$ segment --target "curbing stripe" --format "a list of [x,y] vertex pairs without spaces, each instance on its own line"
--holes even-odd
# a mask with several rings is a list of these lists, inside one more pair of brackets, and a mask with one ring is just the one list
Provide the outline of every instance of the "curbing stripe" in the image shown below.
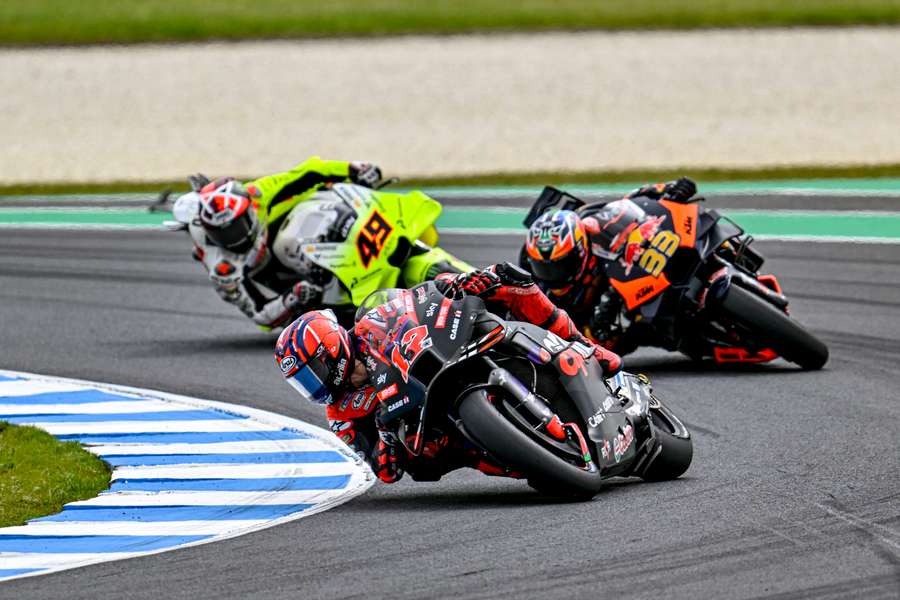
[[369,488],[375,479],[368,467],[331,433],[299,421],[253,408],[134,388],[0,370],[0,419],[37,425],[64,439],[88,443],[87,449],[114,464],[111,487],[96,498],[68,504],[56,515],[35,519],[23,526],[0,529],[0,580],[37,575],[109,560],[117,560],[225,539],[303,517],[341,504]]

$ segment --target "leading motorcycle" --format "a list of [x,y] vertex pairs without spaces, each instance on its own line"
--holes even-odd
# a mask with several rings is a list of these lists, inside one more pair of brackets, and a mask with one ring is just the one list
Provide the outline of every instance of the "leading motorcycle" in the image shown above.
[[689,468],[693,453],[691,436],[684,424],[656,397],[647,377],[622,372],[607,380],[589,347],[577,342],[567,342],[552,333],[528,323],[505,320],[487,310],[481,298],[442,293],[433,282],[427,282],[408,290],[382,290],[365,299],[357,313],[357,321],[367,321],[358,331],[380,351],[370,360],[369,376],[379,382],[378,398],[382,405],[381,420],[403,444],[411,457],[406,467],[415,479],[418,467],[428,468],[434,441],[447,435],[481,453],[485,458],[524,477],[532,487],[544,493],[561,497],[592,498],[601,488],[604,481],[613,476],[633,476],[653,481],[677,478]]

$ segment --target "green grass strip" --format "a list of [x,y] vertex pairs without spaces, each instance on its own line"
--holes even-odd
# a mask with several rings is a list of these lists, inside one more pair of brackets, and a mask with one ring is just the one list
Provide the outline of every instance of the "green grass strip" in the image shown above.
[[900,3],[896,0],[545,0],[433,0],[412,2],[407,0],[270,0],[97,0],[5,0],[0,3],[0,41],[8,45],[121,43],[351,36],[557,30],[622,29],[680,29],[722,27],[754,27],[878,25],[900,23]]
[[60,512],[66,503],[95,497],[109,486],[110,470],[102,460],[86,451],[76,442],[61,442],[45,431],[32,427],[11,425],[0,420],[0,527],[24,524],[27,520]]
[[[884,178],[900,179],[900,164],[881,165],[837,166],[795,166],[737,169],[678,167],[667,169],[643,169],[575,172],[555,171],[524,173],[491,173],[478,175],[402,178],[399,186],[406,189],[487,186],[505,187],[512,186],[576,185],[619,184],[626,186],[649,182],[667,181],[688,174],[702,185],[712,182],[740,186],[751,181],[779,186],[789,186],[794,181],[802,182],[804,188],[810,180],[821,180],[816,186],[827,187],[833,183],[848,189],[858,189],[862,186],[879,187]],[[82,182],[44,182],[0,184],[0,195],[76,194],[81,193],[128,193],[145,192],[156,193],[168,188],[177,191],[188,191],[186,180],[151,180],[144,181]],[[233,174],[244,180],[249,180],[262,174]],[[214,176],[223,174],[209,173]]]

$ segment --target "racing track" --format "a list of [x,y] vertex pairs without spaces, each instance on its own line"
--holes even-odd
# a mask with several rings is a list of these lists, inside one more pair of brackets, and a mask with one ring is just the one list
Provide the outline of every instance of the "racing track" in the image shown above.
[[[645,351],[627,361],[629,367],[652,375],[658,393],[686,420],[695,437],[695,462],[683,480],[665,483],[616,482],[590,504],[557,504],[534,495],[523,483],[489,478],[474,472],[457,472],[439,483],[378,486],[361,498],[318,516],[210,545],[0,584],[1,598],[239,598],[430,597],[483,598],[514,593],[523,597],[663,597],[884,598],[900,596],[900,411],[895,390],[900,341],[900,245],[853,245],[759,242],[792,301],[793,312],[831,346],[832,358],[825,371],[805,374],[783,365],[729,369],[698,367],[676,355]],[[157,232],[0,231],[0,367],[137,386],[231,402],[249,398],[253,406],[322,425],[321,409],[300,403],[271,364],[272,338],[255,332],[246,320],[215,297],[179,235]],[[477,264],[514,257],[518,238],[507,236],[445,237],[446,248]],[[764,206],[768,199],[746,200],[744,207]]]

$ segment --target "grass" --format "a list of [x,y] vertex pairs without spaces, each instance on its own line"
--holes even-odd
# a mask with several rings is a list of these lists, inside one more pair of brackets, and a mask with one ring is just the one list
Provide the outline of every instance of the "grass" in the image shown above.
[[76,442],[60,442],[48,433],[34,427],[16,426],[0,421],[0,527],[25,524],[26,520],[59,512],[65,503],[94,497],[109,486],[110,471],[106,463],[86,451]]
[[[628,183],[643,181],[667,181],[687,174],[699,182],[824,179],[865,179],[889,177],[900,177],[900,164],[882,165],[838,166],[795,166],[743,169],[693,168],[675,168],[660,170],[639,170],[568,172],[502,173],[444,177],[425,178],[421,177],[401,178],[400,185],[405,188],[422,188],[452,186],[481,186]],[[155,193],[167,188],[177,191],[188,191],[186,180],[177,181],[111,182],[42,182],[31,184],[0,184],[0,196],[11,195],[150,192]],[[262,173],[241,178],[248,180]]]
[[796,26],[900,24],[900,0],[521,0],[514,2],[504,0],[228,0],[3,0],[0,4],[0,45],[29,45],[118,43],[391,35],[418,33],[444,34],[474,32],[560,30]]

